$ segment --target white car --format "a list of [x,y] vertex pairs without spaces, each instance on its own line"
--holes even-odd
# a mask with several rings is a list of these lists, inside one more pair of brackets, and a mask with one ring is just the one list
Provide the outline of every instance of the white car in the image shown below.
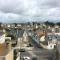
[[24,60],[30,60],[30,57],[24,56],[26,57],[23,57]]

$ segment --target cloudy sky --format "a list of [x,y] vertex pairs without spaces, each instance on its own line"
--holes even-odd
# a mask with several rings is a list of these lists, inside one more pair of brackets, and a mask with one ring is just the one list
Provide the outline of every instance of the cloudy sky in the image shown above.
[[25,22],[30,21],[47,21],[45,20],[54,21],[55,22],[60,21],[60,0],[0,0],[0,22],[23,22],[27,21]]

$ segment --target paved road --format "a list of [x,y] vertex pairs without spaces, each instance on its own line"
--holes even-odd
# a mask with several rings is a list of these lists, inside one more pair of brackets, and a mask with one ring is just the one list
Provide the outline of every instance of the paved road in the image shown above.
[[27,56],[31,58],[31,60],[32,60],[33,57],[37,57],[37,60],[56,60],[54,59],[55,55],[54,57],[55,52],[51,50],[47,50],[36,48],[32,49],[34,50],[29,51],[21,52],[21,57]]

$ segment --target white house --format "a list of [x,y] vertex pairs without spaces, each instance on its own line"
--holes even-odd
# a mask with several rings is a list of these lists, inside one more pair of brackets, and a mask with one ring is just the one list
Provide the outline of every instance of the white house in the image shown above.
[[5,41],[5,34],[2,32],[0,32],[0,44],[4,43]]
[[42,36],[40,39],[41,42],[44,42],[45,40],[45,36]]
[[48,41],[48,44],[47,49],[55,49],[53,48],[57,45],[51,42],[50,44]]
[[[52,39],[50,42],[48,39],[48,45],[44,45],[43,43],[40,43],[41,46],[46,49],[54,49],[57,43],[57,39],[53,38]],[[45,37],[44,36],[40,38],[40,41],[43,42],[45,41]]]

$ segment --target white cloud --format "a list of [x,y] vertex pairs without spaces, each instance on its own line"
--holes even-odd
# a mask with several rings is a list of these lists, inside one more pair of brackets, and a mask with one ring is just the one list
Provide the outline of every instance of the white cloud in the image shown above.
[[0,15],[0,20],[4,21],[5,20],[9,22],[16,21],[16,22],[19,21],[17,22],[21,21],[20,22],[25,20],[25,21],[29,20],[28,21],[36,20],[34,21],[39,20],[37,21],[42,20],[52,20],[50,19],[55,20],[59,20],[60,18],[60,2],[59,4],[60,0],[0,0],[0,12],[1,10]]

